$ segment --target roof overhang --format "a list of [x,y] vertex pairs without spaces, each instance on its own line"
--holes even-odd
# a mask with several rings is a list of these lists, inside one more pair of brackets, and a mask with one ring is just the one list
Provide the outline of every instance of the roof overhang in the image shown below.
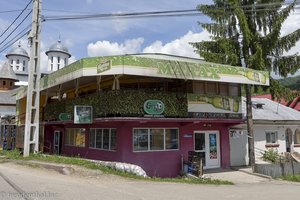
[[[269,73],[265,71],[252,70],[247,68],[237,67],[206,62],[202,60],[197,59],[163,55],[150,54],[138,54],[136,55],[106,56],[102,57],[84,58],[61,69],[43,77],[40,82],[40,91],[46,90],[55,86],[66,83],[70,81],[84,77],[88,77],[126,75],[144,76],[162,78],[210,81],[244,84],[263,85],[269,85]],[[17,96],[24,96],[21,94]]]

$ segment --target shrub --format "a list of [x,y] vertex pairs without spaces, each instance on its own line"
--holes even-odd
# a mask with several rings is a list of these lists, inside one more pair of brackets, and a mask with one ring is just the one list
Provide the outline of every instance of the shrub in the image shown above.
[[275,163],[277,162],[279,158],[279,154],[277,150],[275,149],[269,149],[265,151],[264,152],[262,156],[263,160],[273,162],[271,163]]

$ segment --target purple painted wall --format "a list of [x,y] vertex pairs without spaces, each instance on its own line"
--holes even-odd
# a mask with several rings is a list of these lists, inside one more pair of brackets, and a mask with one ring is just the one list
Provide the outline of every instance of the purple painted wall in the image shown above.
[[[52,148],[46,147],[45,152],[53,153],[53,135],[55,130],[59,130],[62,131],[62,141],[64,141],[64,128],[86,128],[86,147],[78,147],[62,145],[62,155],[79,155],[86,158],[110,161],[117,161],[135,164],[141,166],[149,176],[174,177],[180,173],[181,169],[181,158],[187,161],[188,151],[194,151],[194,131],[216,130],[220,132],[220,144],[221,166],[223,168],[228,168],[230,165],[230,159],[229,136],[227,128],[228,124],[220,123],[211,123],[212,127],[204,127],[204,123],[182,122],[145,122],[141,123],[138,121],[134,122],[130,121],[131,122],[98,122],[91,125],[76,125],[72,124],[62,125],[56,125],[50,124],[45,126],[45,146],[51,144]],[[153,128],[155,127],[166,128],[179,128],[179,146],[179,150],[175,150],[150,152],[133,152],[132,128]],[[88,147],[88,134],[89,128],[117,128],[117,151],[111,151],[92,149]],[[184,137],[185,134],[192,134],[191,138]]]

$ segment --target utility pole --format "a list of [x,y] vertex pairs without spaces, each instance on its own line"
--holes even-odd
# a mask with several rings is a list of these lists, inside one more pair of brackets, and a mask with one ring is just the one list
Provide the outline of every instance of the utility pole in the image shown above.
[[41,76],[40,69],[40,43],[41,21],[41,10],[42,0],[33,0],[32,28],[30,32],[28,37],[29,43],[31,47],[30,56],[30,64],[28,80],[27,92],[26,113],[25,124],[24,143],[24,147],[23,156],[25,157],[29,156],[30,151],[38,152],[39,148],[39,109],[40,95],[39,86]]

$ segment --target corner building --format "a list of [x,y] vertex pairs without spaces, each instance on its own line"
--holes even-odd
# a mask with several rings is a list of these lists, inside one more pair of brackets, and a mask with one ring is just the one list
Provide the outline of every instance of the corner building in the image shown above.
[[[176,177],[182,170],[183,161],[188,159],[188,153],[193,150],[203,159],[204,169],[215,168],[228,168],[230,164],[229,127],[243,122],[241,104],[241,84],[269,85],[269,76],[267,72],[205,62],[203,60],[162,54],[136,54],[134,55],[127,55],[85,58],[69,65],[42,78],[40,83],[41,99],[41,134],[43,151],[48,153],[82,157],[91,159],[131,163],[141,166],[149,176]],[[18,107],[18,135],[22,137],[25,121],[26,90],[20,90],[17,95]]]

